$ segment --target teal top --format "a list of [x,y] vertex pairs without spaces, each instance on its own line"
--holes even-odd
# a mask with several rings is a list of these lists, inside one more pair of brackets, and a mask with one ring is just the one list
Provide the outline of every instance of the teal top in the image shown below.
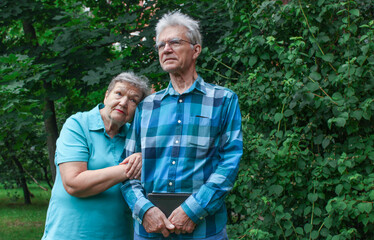
[[100,169],[112,166],[118,165],[120,157],[124,147],[126,135],[129,125],[127,124],[122,127],[119,133],[112,140],[107,134],[99,111],[104,105],[100,104],[88,112],[80,112],[75,114],[68,118],[63,127],[56,144],[55,165],[56,163],[56,177],[51,196],[48,209],[44,234],[42,239],[55,240],[71,240],[80,239],[100,240],[104,239],[113,240],[126,240],[133,239],[133,223],[130,210],[123,198],[120,191],[120,185],[118,184],[103,192],[94,196],[84,198],[80,198],[69,195],[64,188],[59,170],[58,164],[65,162],[80,161],[87,162],[87,166],[88,170]]

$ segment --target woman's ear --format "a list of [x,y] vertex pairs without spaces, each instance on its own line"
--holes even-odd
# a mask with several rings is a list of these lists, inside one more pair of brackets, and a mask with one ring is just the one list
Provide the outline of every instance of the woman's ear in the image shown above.
[[107,90],[104,97],[104,101],[103,101],[105,105],[105,100],[106,100],[109,94],[108,90]]

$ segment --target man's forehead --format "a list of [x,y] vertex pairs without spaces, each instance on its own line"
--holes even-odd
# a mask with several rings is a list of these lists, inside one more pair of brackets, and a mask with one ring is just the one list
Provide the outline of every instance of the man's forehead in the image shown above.
[[159,38],[170,38],[168,39],[179,37],[179,38],[185,36],[186,31],[187,33],[187,28],[181,25],[176,25],[178,26],[169,26],[167,27],[160,33]]

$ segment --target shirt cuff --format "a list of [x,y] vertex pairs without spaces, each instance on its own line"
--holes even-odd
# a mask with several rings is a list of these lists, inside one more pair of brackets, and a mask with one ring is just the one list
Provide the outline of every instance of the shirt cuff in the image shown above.
[[144,215],[147,211],[148,210],[152,207],[154,207],[154,203],[153,205],[149,200],[144,197],[140,199],[136,202],[136,203],[134,207],[133,214],[133,218],[139,222],[141,225],[143,220]]
[[208,217],[208,212],[198,204],[198,203],[192,195],[184,202],[183,202],[181,206],[182,208],[192,221],[196,224],[198,224],[202,222],[207,215]]

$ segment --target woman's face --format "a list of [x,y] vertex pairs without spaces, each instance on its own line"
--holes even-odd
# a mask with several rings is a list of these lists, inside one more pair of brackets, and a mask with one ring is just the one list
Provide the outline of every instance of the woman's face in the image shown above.
[[105,96],[104,103],[105,107],[102,110],[102,114],[104,119],[104,123],[111,123],[116,125],[121,126],[128,122],[132,120],[138,103],[142,100],[143,94],[141,90],[130,84],[126,82],[117,82],[114,87],[110,92],[107,91]]

